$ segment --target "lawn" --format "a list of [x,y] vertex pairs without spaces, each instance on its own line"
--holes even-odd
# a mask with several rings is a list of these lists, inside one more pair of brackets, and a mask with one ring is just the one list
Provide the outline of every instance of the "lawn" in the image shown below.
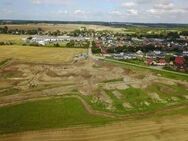
[[107,123],[108,122],[112,120],[110,118],[95,116],[88,113],[85,109],[82,104],[78,99],[72,98],[59,98],[61,99],[40,100],[42,101],[29,102],[24,104],[20,104],[15,106],[11,106],[5,107],[0,108],[0,133],[20,132],[25,131],[34,130],[38,130],[52,128],[61,128],[70,127],[78,125],[89,125],[94,126]]
[[15,45],[13,46],[0,46],[0,60],[6,59],[9,58],[15,59],[27,62],[46,63],[62,63],[71,61],[75,55],[86,52],[88,50],[84,49],[78,49],[72,48],[74,49],[68,48],[53,48],[39,47],[21,46]]

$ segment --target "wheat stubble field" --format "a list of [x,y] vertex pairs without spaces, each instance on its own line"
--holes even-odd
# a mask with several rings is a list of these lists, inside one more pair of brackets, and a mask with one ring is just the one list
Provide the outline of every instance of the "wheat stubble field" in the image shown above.
[[1,60],[9,58],[17,60],[19,60],[27,62],[46,63],[62,63],[71,61],[75,55],[77,55],[81,53],[85,53],[87,51],[83,49],[77,49],[59,48],[41,48],[37,47],[25,46],[16,45],[8,46],[5,45],[0,47],[0,58]]
[[87,27],[85,28],[99,31],[107,30],[117,32],[122,32],[123,28],[115,28],[106,26],[98,25],[94,25],[78,24],[44,24],[46,23],[42,24],[43,23],[39,24],[27,24],[17,25],[13,24],[1,25],[0,26],[1,27],[7,26],[10,29],[20,29],[29,30],[41,28],[42,29],[45,31],[55,31],[57,30],[64,31],[68,32],[76,30],[82,27]]

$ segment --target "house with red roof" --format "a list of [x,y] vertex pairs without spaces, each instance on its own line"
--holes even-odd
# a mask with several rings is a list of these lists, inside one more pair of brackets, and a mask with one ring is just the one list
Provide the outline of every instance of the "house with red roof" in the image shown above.
[[154,63],[152,62],[154,62],[153,58],[147,58],[146,63],[148,65],[153,65]]
[[158,63],[156,64],[160,66],[165,66],[167,63],[165,59],[159,59]]
[[177,56],[175,59],[175,65],[179,68],[184,68],[185,62],[185,58],[182,56]]

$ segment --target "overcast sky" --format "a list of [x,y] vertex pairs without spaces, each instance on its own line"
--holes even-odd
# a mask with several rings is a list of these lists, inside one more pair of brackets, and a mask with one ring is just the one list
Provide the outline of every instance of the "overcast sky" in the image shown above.
[[0,19],[11,19],[34,20],[47,20],[70,21],[104,21],[111,22],[115,21],[120,22],[135,22],[166,23],[188,23],[188,0],[0,0]]

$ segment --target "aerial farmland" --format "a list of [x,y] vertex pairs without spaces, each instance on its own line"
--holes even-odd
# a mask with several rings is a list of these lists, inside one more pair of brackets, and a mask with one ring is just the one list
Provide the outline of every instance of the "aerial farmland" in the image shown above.
[[89,1],[83,0],[52,0],[18,0],[20,1],[0,0],[0,141],[188,141],[188,40],[188,19],[186,18],[188,14],[188,2],[181,0],[168,0],[152,1],[146,0],[142,1],[136,0],[131,1],[113,0],[104,1],[94,0]]

